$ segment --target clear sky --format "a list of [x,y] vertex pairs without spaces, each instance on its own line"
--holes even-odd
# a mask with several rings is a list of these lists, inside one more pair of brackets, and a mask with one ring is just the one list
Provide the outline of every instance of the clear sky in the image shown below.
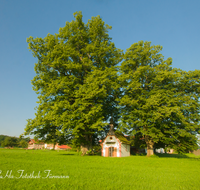
[[100,15],[104,22],[113,27],[109,33],[117,47],[126,51],[132,44],[141,40],[146,41],[151,41],[153,45],[162,45],[163,49],[162,54],[167,58],[172,56],[173,62],[173,67],[179,68],[187,71],[196,69],[200,70],[200,25],[199,21],[200,17],[200,0],[117,0],[33,0],[0,0],[0,100],[0,134],[14,136],[18,136],[23,133],[28,118],[34,118],[37,96],[32,89],[31,81],[35,75],[34,68],[34,63],[38,61],[33,57],[31,52],[27,49],[28,45],[26,41],[27,37],[31,36],[36,37],[44,37],[49,33],[53,34],[58,32],[59,28],[65,26],[65,22],[74,20],[73,13],[77,11],[82,11],[84,23],[93,16]]

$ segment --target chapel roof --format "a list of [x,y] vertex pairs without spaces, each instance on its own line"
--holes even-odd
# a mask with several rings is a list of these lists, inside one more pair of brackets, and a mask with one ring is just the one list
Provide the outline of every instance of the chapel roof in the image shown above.
[[124,144],[131,144],[131,142],[124,136],[122,132],[118,131],[115,131],[115,136]]

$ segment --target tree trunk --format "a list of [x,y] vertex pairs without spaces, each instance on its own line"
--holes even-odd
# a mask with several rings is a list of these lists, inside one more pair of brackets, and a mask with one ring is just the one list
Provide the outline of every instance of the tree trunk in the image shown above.
[[154,151],[153,150],[154,143],[152,139],[148,136],[145,136],[145,141],[147,145],[147,155],[148,157],[152,155],[154,155]]
[[55,150],[55,148],[57,144],[57,143],[54,139],[53,144],[53,150]]
[[92,148],[92,140],[91,136],[87,135],[85,135],[85,137],[86,143],[82,144],[80,148],[83,156],[84,155],[85,155],[87,151],[91,150]]

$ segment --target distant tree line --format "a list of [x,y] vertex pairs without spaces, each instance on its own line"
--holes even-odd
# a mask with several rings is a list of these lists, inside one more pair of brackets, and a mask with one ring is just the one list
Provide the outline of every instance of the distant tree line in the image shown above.
[[27,148],[28,146],[28,142],[30,139],[28,136],[27,138],[21,137],[22,138],[8,136],[4,135],[0,135],[0,146],[3,147],[16,147]]

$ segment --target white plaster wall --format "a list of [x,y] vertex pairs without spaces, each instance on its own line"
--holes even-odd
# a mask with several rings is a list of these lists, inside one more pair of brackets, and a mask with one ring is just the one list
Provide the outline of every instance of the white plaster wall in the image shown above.
[[[105,156],[105,148],[107,148],[112,147],[117,148],[117,157],[121,156],[120,155],[119,150],[119,143],[116,138],[115,136],[107,136],[103,144],[103,156]],[[112,142],[116,144],[106,144],[106,142]],[[112,140],[109,138],[112,137]]]
[[130,145],[122,144],[121,145],[121,157],[131,156],[130,155]]
[[164,149],[162,148],[158,148],[160,149],[155,149],[155,152],[160,153],[164,154],[162,153],[164,153]]

